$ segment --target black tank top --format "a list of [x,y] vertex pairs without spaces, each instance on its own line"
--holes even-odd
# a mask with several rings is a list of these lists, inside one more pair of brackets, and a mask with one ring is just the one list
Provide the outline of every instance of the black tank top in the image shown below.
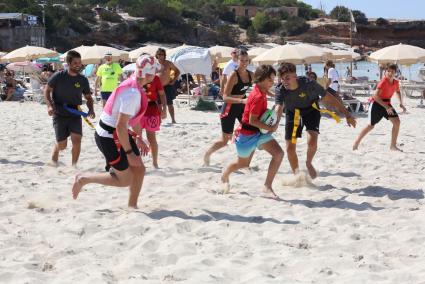
[[250,72],[248,71],[249,82],[245,83],[242,80],[237,70],[235,70],[238,80],[237,82],[233,87],[231,93],[233,95],[244,95],[248,89],[248,88],[252,86],[252,81]]

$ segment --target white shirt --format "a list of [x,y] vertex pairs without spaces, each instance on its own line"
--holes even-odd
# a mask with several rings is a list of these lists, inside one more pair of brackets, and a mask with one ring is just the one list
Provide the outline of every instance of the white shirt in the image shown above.
[[[134,117],[139,112],[141,107],[140,103],[141,99],[141,95],[138,89],[134,88],[123,89],[122,92],[115,100],[112,111],[112,114],[110,115],[103,111],[100,117],[103,123],[109,126],[116,128],[117,123],[119,114],[122,113]],[[99,122],[96,127],[96,131],[99,136],[104,137],[112,138],[114,136],[109,133],[101,127]]]
[[231,59],[231,60],[227,62],[223,70],[223,73],[221,74],[228,76],[235,70],[236,70],[238,66],[237,62],[236,62]]
[[329,87],[336,91],[338,91],[338,87],[339,85],[338,83],[334,83],[335,81],[339,81],[339,75],[336,69],[334,68],[330,68],[328,71],[327,77],[331,80],[331,83]]

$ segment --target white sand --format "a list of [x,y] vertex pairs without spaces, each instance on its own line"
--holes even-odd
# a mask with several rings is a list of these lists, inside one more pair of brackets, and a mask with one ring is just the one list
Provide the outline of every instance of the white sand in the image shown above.
[[[150,158],[146,158],[147,174],[139,202],[140,210],[124,210],[128,196],[127,189],[88,185],[76,201],[72,200],[70,189],[76,170],[70,167],[70,149],[61,154],[59,168],[47,167],[54,138],[52,124],[44,106],[34,103],[0,103],[1,122],[0,155],[0,283],[328,283],[425,283],[425,217],[424,210],[425,160],[425,109],[413,108],[419,101],[407,100],[410,114],[401,116],[402,123],[399,141],[404,153],[389,152],[390,122],[384,121],[367,137],[357,153],[351,151],[352,142],[360,129],[353,130],[326,118],[322,119],[319,150],[314,163],[320,172],[312,187],[283,187],[281,182],[291,176],[286,156],[275,181],[275,191],[284,201],[276,201],[260,197],[270,157],[264,152],[256,152],[251,173],[245,170],[231,176],[232,192],[225,196],[215,194],[220,188],[221,169],[237,156],[233,144],[212,156],[210,167],[201,167],[203,153],[220,134],[219,114],[190,111],[185,108],[177,109],[177,125],[164,124],[159,135],[161,169],[153,170]],[[92,130],[84,126],[83,149],[79,166],[82,171],[103,171],[104,160],[94,143]],[[306,139],[299,140],[300,164],[305,162]],[[283,124],[275,136],[283,146]],[[367,118],[363,116],[358,119],[359,127],[365,126]]]

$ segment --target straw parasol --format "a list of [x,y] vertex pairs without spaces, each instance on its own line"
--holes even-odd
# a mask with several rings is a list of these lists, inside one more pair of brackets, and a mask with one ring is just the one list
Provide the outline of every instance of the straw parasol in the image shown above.
[[337,62],[350,62],[354,60],[358,60],[361,59],[361,55],[351,50],[336,50],[328,48],[323,48],[323,50],[327,53],[326,58],[326,59],[331,60],[333,60]]
[[[101,63],[107,53],[112,53],[112,60],[116,62],[121,59],[126,61],[129,57],[128,52],[117,49],[109,46],[94,45],[92,46],[82,46],[72,49],[80,53],[83,64],[97,64]],[[67,52],[60,57],[66,58]]]
[[141,47],[130,52],[129,53],[129,57],[131,61],[135,61],[141,54],[146,53],[152,56],[155,56],[157,50],[160,48],[167,50],[167,48],[161,46],[153,45],[147,45],[142,47]]
[[404,65],[408,65],[413,64],[420,62],[425,62],[425,49],[416,46],[401,44],[386,47],[375,52],[371,54],[368,58],[369,61],[375,62],[379,64],[392,63],[396,63]]
[[216,59],[218,63],[226,62],[232,59],[231,53],[235,50],[235,48],[226,46],[222,46],[216,45],[217,46],[210,47],[209,50],[212,57]]
[[248,52],[249,58],[252,59],[260,55],[269,50],[268,48],[259,47],[255,47],[248,50]]
[[27,46],[17,49],[1,57],[1,61],[4,62],[20,62],[34,60],[43,57],[55,57],[59,55],[56,51],[48,49],[43,47],[33,46],[28,46],[27,44]]
[[322,62],[326,53],[322,48],[307,44],[299,44],[291,45],[289,44],[281,45],[268,50],[253,59],[254,64],[272,64],[284,62],[289,62],[295,64],[306,64],[317,63]]

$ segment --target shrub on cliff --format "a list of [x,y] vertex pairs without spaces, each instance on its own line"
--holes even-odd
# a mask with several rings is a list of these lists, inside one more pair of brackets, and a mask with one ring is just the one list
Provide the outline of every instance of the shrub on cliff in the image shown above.
[[285,35],[286,34],[290,36],[296,36],[308,31],[310,29],[310,25],[305,21],[305,19],[298,17],[292,17],[288,19],[284,25],[284,31],[286,31]]
[[330,13],[331,18],[338,20],[340,22],[350,22],[350,15],[349,10],[347,7],[343,6],[337,6],[333,8]]
[[389,25],[389,21],[385,19],[380,17],[380,19],[379,17],[376,21],[376,25],[381,26],[385,26]]
[[116,13],[106,10],[102,10],[99,15],[101,20],[104,21],[112,22],[114,23],[118,23],[122,22],[122,20],[121,16]]
[[266,14],[262,12],[258,12],[254,18],[253,17],[252,24],[253,26],[258,33],[269,33],[273,32],[278,29],[281,25],[280,21],[278,19],[266,16]]

